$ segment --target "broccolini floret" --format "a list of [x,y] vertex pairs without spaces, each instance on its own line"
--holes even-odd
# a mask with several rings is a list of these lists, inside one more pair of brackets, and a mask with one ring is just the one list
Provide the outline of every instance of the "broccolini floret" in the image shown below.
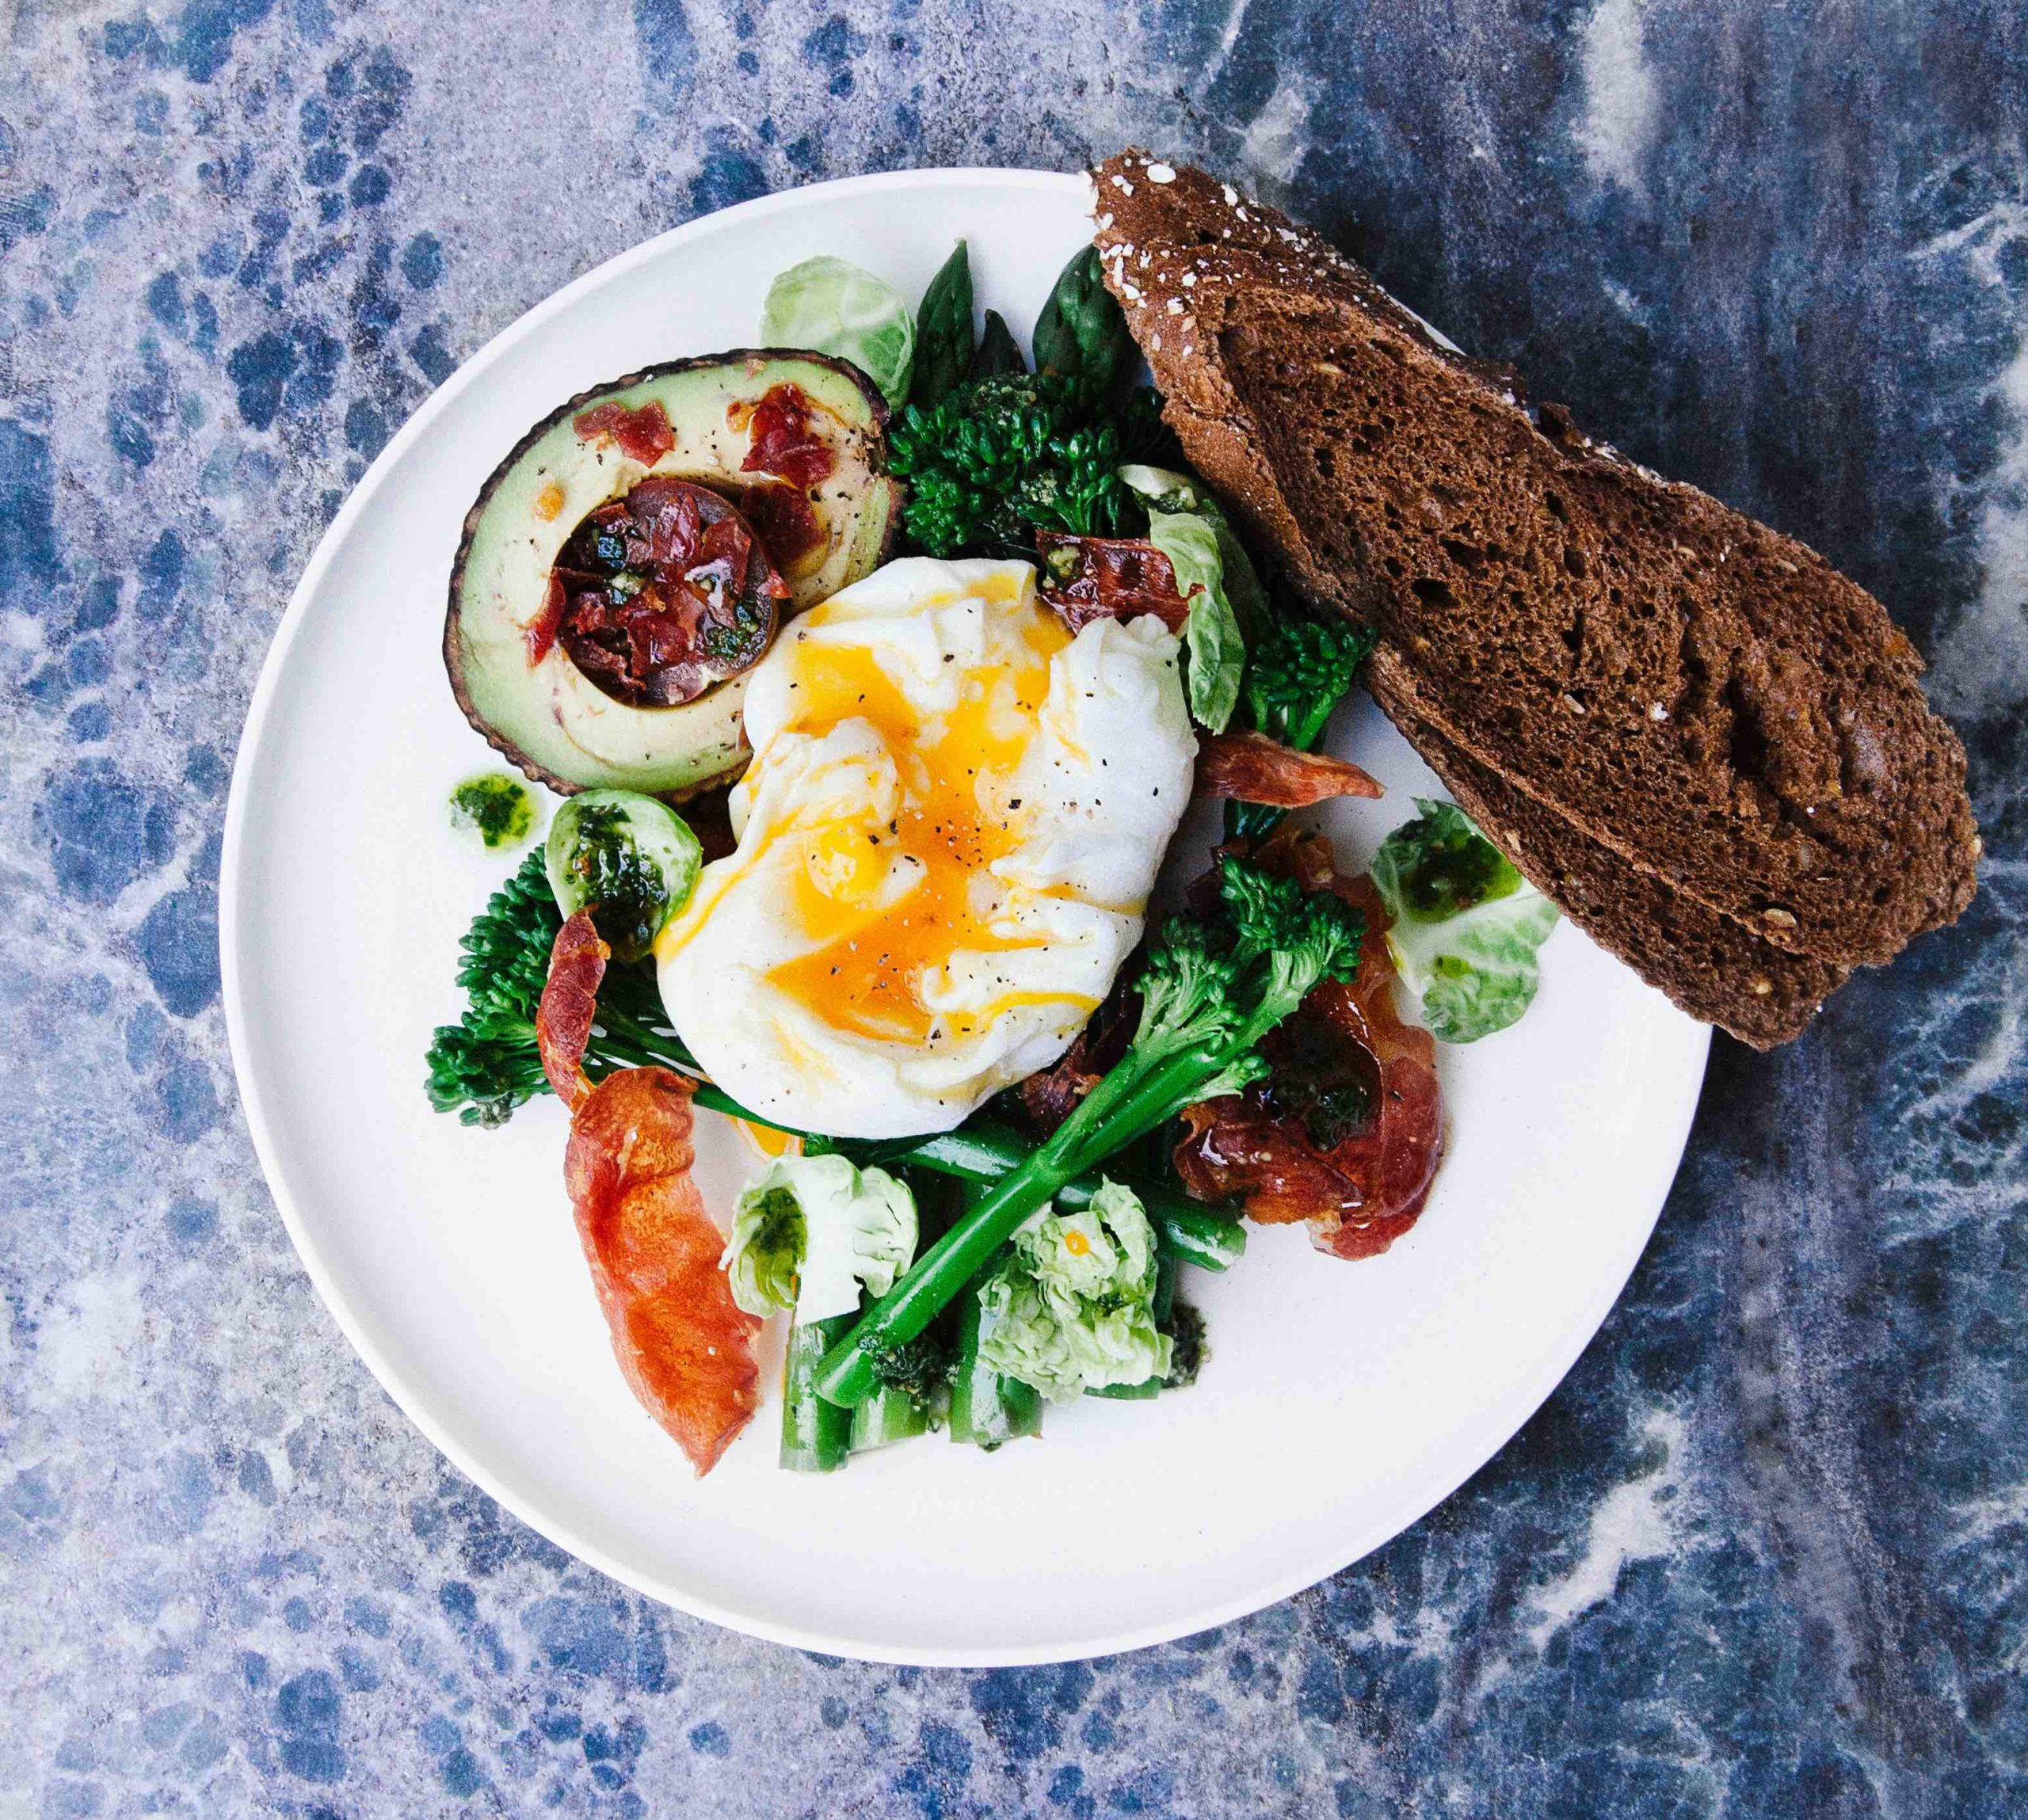
[[903,524],[909,541],[919,551],[935,557],[1030,552],[1035,528],[1083,535],[1118,535],[1134,516],[1131,501],[1116,471],[1122,458],[1115,427],[1086,421],[1073,385],[1055,375],[1005,372],[965,382],[928,409],[911,405],[891,424],[889,432],[890,467],[911,485]]
[[[1370,629],[1341,619],[1321,622],[1304,617],[1284,592],[1267,632],[1248,650],[1241,697],[1254,729],[1298,751],[1313,750],[1322,737],[1332,714],[1349,690],[1376,639]],[[1227,806],[1227,839],[1258,843],[1285,819],[1287,811],[1264,805],[1233,802]]]
[[1360,664],[1371,651],[1375,637],[1370,629],[1345,620],[1321,622],[1279,613],[1268,634],[1251,649],[1241,692],[1256,729],[1298,750],[1312,750],[1338,703],[1349,691]]

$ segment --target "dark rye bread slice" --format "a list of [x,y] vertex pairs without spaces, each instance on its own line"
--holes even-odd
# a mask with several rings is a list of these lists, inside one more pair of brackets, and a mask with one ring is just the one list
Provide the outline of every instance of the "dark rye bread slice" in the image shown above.
[[1464,809],[1524,874],[1601,946],[1622,960],[1691,1015],[1763,1050],[1800,1035],[1825,997],[1848,977],[1844,968],[1775,947],[1744,924],[1696,903],[1653,873],[1627,865],[1565,819],[1513,790],[1502,778],[1412,716],[1396,713],[1395,722]]
[[1382,634],[1374,668],[1383,707],[1413,702],[1416,718],[1620,858],[1781,945],[1839,965],[1889,959],[1915,932],[1954,918],[1970,897],[1978,849],[1956,736],[1926,707],[1917,654],[1874,600],[1801,545],[1588,442],[1552,406],[1531,418],[1511,376],[1460,356],[1319,238],[1203,174],[1129,154],[1098,169],[1097,244],[1190,457],[1283,557],[1305,592],[1370,621]]

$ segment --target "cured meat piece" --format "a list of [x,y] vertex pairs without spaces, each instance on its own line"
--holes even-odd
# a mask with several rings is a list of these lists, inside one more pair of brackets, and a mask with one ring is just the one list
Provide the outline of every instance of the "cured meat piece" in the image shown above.
[[631,409],[614,399],[577,414],[572,425],[581,439],[589,441],[601,436],[610,436],[626,456],[650,467],[674,447],[673,429],[662,402],[652,399],[638,408]]
[[691,1083],[667,1069],[620,1070],[594,1087],[582,1068],[609,951],[585,911],[578,912],[558,930],[536,1022],[545,1075],[573,1115],[565,1174],[583,1248],[623,1374],[638,1399],[703,1474],[709,1470],[758,1406],[758,1375],[750,1343],[759,1323],[736,1308],[719,1262],[724,1241],[692,1178],[693,1115]]
[[740,489],[734,501],[754,530],[767,555],[783,571],[801,577],[811,565],[810,559],[828,547],[828,539],[804,490],[785,483],[763,482]]
[[611,950],[596,931],[589,911],[579,910],[562,924],[553,942],[548,973],[535,1020],[539,1049],[545,1075],[558,1098],[574,1113],[593,1091],[582,1064],[595,1017],[597,997]]
[[732,504],[710,489],[673,477],[650,476],[624,496],[593,508],[568,539],[557,557],[543,612],[524,634],[532,661],[559,641],[577,668],[604,693],[631,706],[677,706],[757,663],[771,643],[788,589],[753,531]]
[[1039,1140],[1050,1137],[1111,1068],[1122,1059],[1134,1034],[1138,1013],[1138,996],[1123,982],[1116,983],[1058,1062],[1022,1081],[1013,1095],[1031,1133]]
[[1236,730],[1201,738],[1195,785],[1199,794],[1289,809],[1301,808],[1339,798],[1377,798],[1384,793],[1378,781],[1350,762],[1317,753],[1299,752],[1254,731]]
[[759,1407],[759,1376],[752,1343],[760,1323],[737,1308],[719,1261],[725,1242],[692,1178],[693,1115],[691,1083],[666,1068],[644,1068],[617,1071],[589,1091],[574,1111],[565,1171],[581,1242],[621,1371],[640,1403],[682,1449],[701,1476],[710,1471]]
[[1327,841],[1283,831],[1253,855],[1259,863],[1301,879],[1309,889],[1332,889],[1364,914],[1367,933],[1354,980],[1321,984],[1261,1045],[1274,1073],[1243,1094],[1208,1101],[1185,1111],[1186,1135],[1174,1153],[1176,1169],[1191,1194],[1208,1201],[1241,1197],[1247,1216],[1264,1224],[1307,1221],[1316,1248],[1350,1260],[1378,1255],[1416,1223],[1442,1157],[1443,1121],[1433,1037],[1398,1019],[1392,998],[1393,969],[1384,939],[1386,912],[1369,879],[1338,874]]
[[799,386],[785,383],[772,386],[752,409],[749,448],[741,464],[742,472],[768,474],[795,486],[807,489],[830,477],[836,467],[837,457],[832,446],[815,433],[810,421],[811,401]]

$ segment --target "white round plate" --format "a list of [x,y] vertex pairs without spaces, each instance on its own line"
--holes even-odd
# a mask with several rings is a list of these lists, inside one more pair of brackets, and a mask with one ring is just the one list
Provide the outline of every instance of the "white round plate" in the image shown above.
[[[349,1338],[402,1407],[457,1466],[528,1523],[602,1571],[689,1612],[780,1641],[836,1654],[930,1664],[1026,1663],[1104,1654],[1194,1632],[1294,1593],[1382,1544],[1457,1487],[1511,1435],[1564,1375],[1608,1311],[1645,1244],[1678,1163],[1702,1080],[1709,1034],[1566,924],[1546,945],[1538,1003],[1512,1031],[1441,1055],[1450,1150],[1421,1224],[1384,1258],[1350,1265],[1313,1253],[1300,1229],[1256,1230],[1244,1263],[1222,1278],[1193,1272],[1188,1293],[1207,1315],[1213,1357],[1196,1387],[1149,1403],[1088,1400],[1048,1411],[1046,1437],[987,1454],[931,1437],[812,1478],[777,1470],[774,1402],[703,1482],[630,1396],[611,1355],[562,1183],[564,1117],[547,1098],[491,1133],[433,1113],[421,1087],[431,1026],[454,1015],[457,937],[517,857],[485,855],[447,824],[448,791],[496,761],[454,706],[439,653],[446,579],[464,512],[486,477],[528,426],[579,390],[656,361],[752,343],[772,276],[814,253],[843,254],[917,295],[959,237],[969,242],[979,299],[1025,326],[1088,230],[1082,179],[1017,171],[949,170],[866,177],[762,199],[671,232],[601,266],[528,314],[440,388],[376,460],[326,535],[291,603],[257,687],[232,782],[221,897],[224,996],[244,1108],[269,1182],[307,1270]],[[1362,695],[1333,739],[1389,786],[1385,801],[1350,806],[1332,825],[1344,858],[1360,862],[1435,780]],[[752,1161],[735,1127],[705,1115],[700,1181],[722,1212]]]

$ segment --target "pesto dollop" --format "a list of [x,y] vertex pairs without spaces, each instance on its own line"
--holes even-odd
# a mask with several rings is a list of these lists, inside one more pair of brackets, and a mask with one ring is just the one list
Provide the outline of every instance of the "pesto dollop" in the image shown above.
[[514,847],[525,840],[533,828],[536,812],[532,794],[521,780],[499,773],[485,773],[469,778],[456,786],[450,797],[450,817],[454,828],[476,832],[489,851]]

